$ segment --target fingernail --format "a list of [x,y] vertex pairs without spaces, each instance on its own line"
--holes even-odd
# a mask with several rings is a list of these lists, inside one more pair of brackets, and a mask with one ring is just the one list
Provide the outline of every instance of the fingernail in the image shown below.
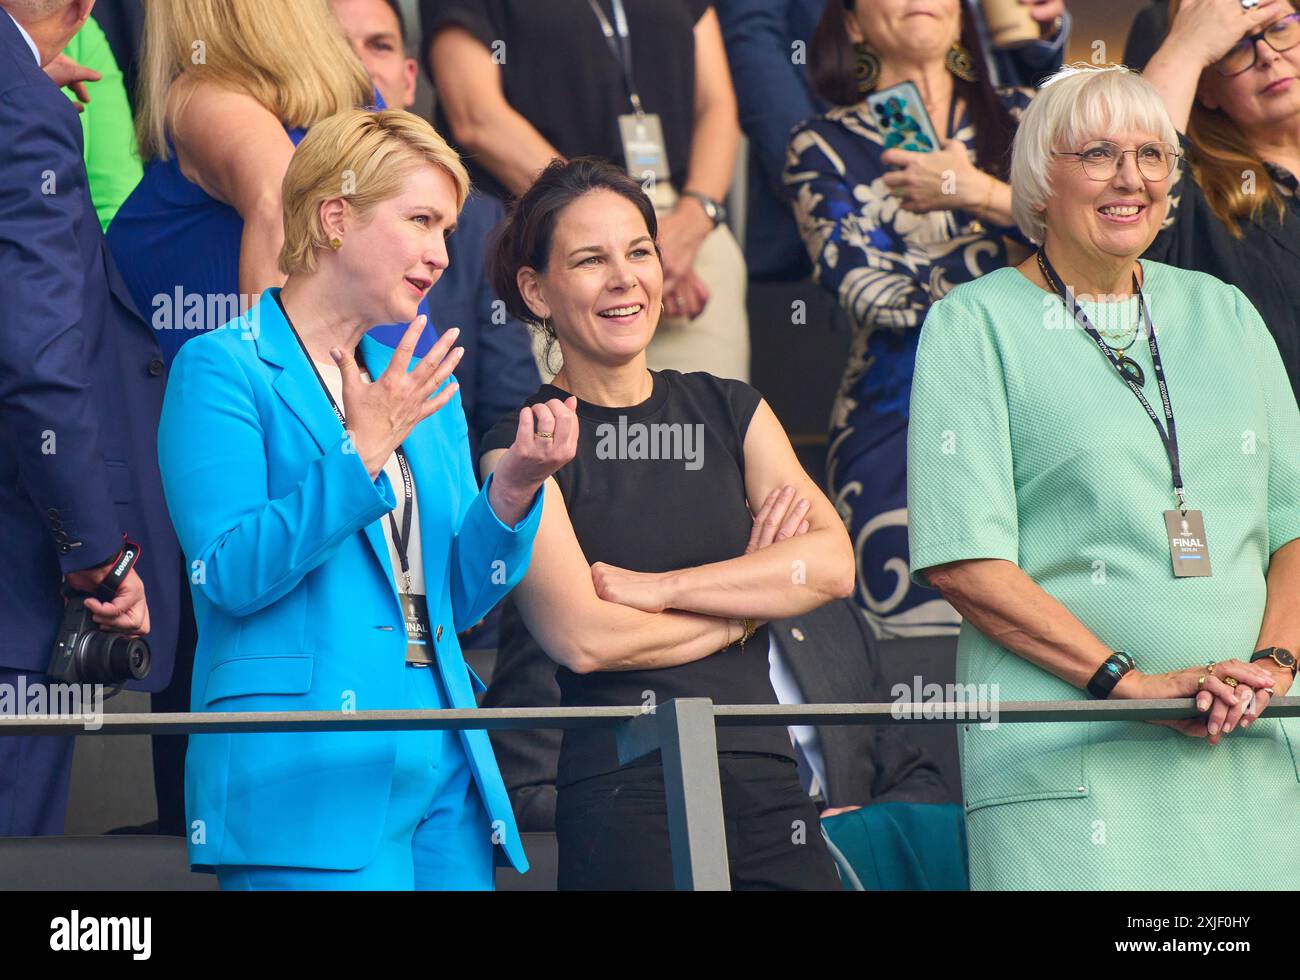
[[1198,710],[1203,711],[1207,710],[1210,707],[1209,698],[1202,698],[1198,699],[1197,704]]
[[1247,728],[1251,723],[1251,719],[1247,718],[1243,718],[1241,725],[1242,728]]
[[1230,733],[1234,727],[1230,723],[1225,725],[1223,730],[1225,734]]
[[1219,730],[1218,724],[1213,723],[1208,724],[1208,730],[1211,735],[1217,735]]
[[337,348],[332,348],[329,353],[332,359],[336,361],[340,361],[342,357],[342,352]]

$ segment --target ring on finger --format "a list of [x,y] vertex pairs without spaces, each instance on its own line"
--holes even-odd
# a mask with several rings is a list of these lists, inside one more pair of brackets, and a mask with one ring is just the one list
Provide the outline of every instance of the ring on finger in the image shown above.
[[1205,683],[1208,675],[1203,674],[1198,677],[1198,684],[1197,686],[1198,692],[1204,689]]
[[1225,676],[1222,681],[1230,687],[1236,688],[1239,683],[1236,678],[1229,676]]
[[549,439],[553,438],[553,432],[547,432],[537,431],[535,434],[537,438]]

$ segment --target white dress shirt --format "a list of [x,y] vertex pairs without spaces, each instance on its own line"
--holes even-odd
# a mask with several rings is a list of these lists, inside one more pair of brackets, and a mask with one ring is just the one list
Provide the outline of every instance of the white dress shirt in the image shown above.
[[30,35],[11,13],[5,10],[6,15],[9,16],[21,34],[31,50],[38,66],[40,66],[40,51]]

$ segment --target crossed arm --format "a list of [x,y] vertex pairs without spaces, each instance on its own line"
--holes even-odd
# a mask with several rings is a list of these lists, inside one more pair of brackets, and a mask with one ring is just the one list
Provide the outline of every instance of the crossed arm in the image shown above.
[[[791,536],[733,559],[662,574],[638,573],[587,562],[555,480],[547,480],[543,514],[529,571],[513,595],[529,630],[552,658],[575,672],[661,668],[700,660],[743,636],[743,617],[766,620],[800,614],[851,592],[855,566],[848,537],[832,505],[803,471],[782,428],[766,403],[759,403],[744,442],[746,494],[752,514],[760,514],[770,493],[787,485],[793,488],[786,501],[808,501],[807,510],[791,512],[808,525],[805,534],[796,534],[788,521],[780,532]],[[503,451],[485,454],[480,464],[485,475],[493,470]],[[768,510],[780,522],[786,508],[773,507]]]

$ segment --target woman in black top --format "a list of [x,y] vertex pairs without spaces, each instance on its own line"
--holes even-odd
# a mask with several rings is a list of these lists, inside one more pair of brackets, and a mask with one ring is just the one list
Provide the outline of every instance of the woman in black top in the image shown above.
[[1190,165],[1170,189],[1170,215],[1145,257],[1210,274],[1238,286],[1259,311],[1276,342],[1294,392],[1300,391],[1300,193],[1300,0],[1265,0],[1252,9],[1244,9],[1239,0],[1176,0],[1170,5],[1171,31],[1142,74],[1163,96]]
[[[751,386],[702,374],[648,371],[644,353],[659,320],[662,283],[654,210],[637,183],[609,164],[580,160],[548,167],[513,209],[491,261],[494,285],[513,313],[537,325],[563,350],[564,368],[529,404],[557,406],[575,395],[580,429],[577,456],[547,484],[542,522],[529,571],[513,597],[526,626],[560,667],[557,675],[564,705],[659,704],[676,697],[709,697],[716,703],[777,703],[769,678],[766,620],[799,614],[852,591],[854,568],[848,537],[831,504],[805,474],[772,411]],[[567,730],[559,762],[557,813],[561,888],[671,888],[661,767],[657,755],[620,768],[611,730]],[[724,728],[717,735],[734,887],[837,888],[836,876],[818,830],[816,811],[799,784],[788,734],[779,727]],[[491,472],[520,419],[508,417],[484,438],[480,469]],[[765,506],[783,526],[777,541],[753,551],[748,546]]]
[[[644,185],[659,211],[666,314],[648,353],[651,365],[688,371],[707,370],[725,377],[749,378],[749,341],[745,302],[746,277],[743,257],[725,222],[725,200],[733,175],[740,136],[737,107],[719,22],[710,0],[421,0],[426,55],[438,95],[438,125],[466,155],[475,184],[502,198],[523,193],[551,159],[592,156],[618,164]],[[662,132],[662,165],[652,164],[655,121]],[[634,137],[637,105],[649,127]]]

